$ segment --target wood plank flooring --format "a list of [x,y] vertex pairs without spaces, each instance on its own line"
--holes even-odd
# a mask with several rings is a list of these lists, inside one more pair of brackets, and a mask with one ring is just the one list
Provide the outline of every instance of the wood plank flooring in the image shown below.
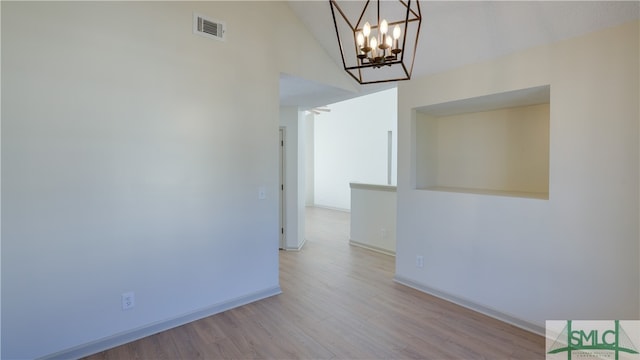
[[349,213],[317,208],[307,208],[307,243],[300,252],[280,252],[280,281],[283,294],[253,303],[182,326],[88,357],[88,360],[115,359],[406,359],[544,359],[544,338],[488,317],[393,282],[395,258],[349,245]]

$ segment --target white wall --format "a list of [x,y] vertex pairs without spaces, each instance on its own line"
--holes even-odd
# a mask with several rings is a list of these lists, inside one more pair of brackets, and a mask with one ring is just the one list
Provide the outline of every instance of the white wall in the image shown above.
[[[278,79],[281,71],[348,89],[351,83],[282,2],[2,2],[2,359],[33,358],[58,353],[71,358],[200,316],[278,292]],[[227,22],[228,29],[225,43],[191,34],[193,11]],[[120,309],[120,294],[126,291],[135,291],[136,307],[125,312]],[[258,201],[258,187],[266,186],[268,198]]]
[[314,198],[315,194],[315,187],[314,170],[315,172],[314,155],[314,114],[310,113],[305,116],[306,127],[305,142],[306,155],[305,162],[305,171],[306,169],[305,177],[306,181],[305,186],[306,197],[305,206],[313,206],[315,202]]
[[285,232],[285,249],[290,250],[298,250],[304,245],[305,239],[305,217],[306,195],[306,124],[304,112],[299,111],[297,107],[280,107],[280,124],[285,130],[285,141],[286,145],[285,162],[286,175],[285,180],[286,221]]
[[[398,217],[396,279],[486,311],[540,332],[546,319],[640,319],[639,215],[639,32],[638,21],[581,37],[516,53],[493,61],[474,65],[399,84],[399,116]],[[544,200],[416,190],[415,142],[415,115],[411,112],[415,107],[550,84],[550,163],[549,200]],[[416,255],[424,255],[424,268],[415,267]]]
[[391,255],[395,255],[396,245],[396,220],[397,204],[396,187],[387,185],[378,185],[350,183],[351,193],[350,236],[350,244],[360,246]]
[[350,195],[349,182],[355,182],[377,184],[387,184],[387,131],[393,131],[392,174],[392,184],[395,185],[396,174],[397,124],[397,92],[396,88],[329,105],[331,112],[316,116],[314,121],[315,143],[314,155],[315,159],[314,179],[315,193],[315,205],[346,210],[350,210]]

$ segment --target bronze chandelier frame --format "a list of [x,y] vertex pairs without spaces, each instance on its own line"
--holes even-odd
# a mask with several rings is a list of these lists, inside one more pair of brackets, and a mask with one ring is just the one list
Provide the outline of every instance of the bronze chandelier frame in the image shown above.
[[[372,30],[376,30],[380,37],[380,26],[383,19],[380,12],[380,0],[367,0],[362,9],[357,19],[350,19],[337,0],[329,0],[335,29],[343,65],[345,71],[360,84],[371,84],[407,80],[411,78],[419,36],[421,23],[421,13],[419,1],[405,0],[389,1],[385,3],[395,3],[403,9],[403,17],[399,19],[393,19],[387,23],[389,27],[397,25],[403,29],[399,43],[403,46],[391,49],[387,52],[388,47],[383,43],[378,46],[383,55],[369,56],[370,46],[362,47],[358,45],[357,34],[362,32],[365,15],[372,2],[376,3],[377,24],[370,26]],[[373,69],[383,69],[387,67],[401,67],[401,73],[385,79],[367,79],[364,73]],[[350,34],[342,34],[346,42],[351,38],[355,54],[355,59],[346,58],[338,23],[339,19],[348,27]],[[410,25],[417,22],[417,26],[415,30],[415,38],[411,55],[406,56],[407,37],[409,33]],[[413,2],[416,8],[412,8]]]

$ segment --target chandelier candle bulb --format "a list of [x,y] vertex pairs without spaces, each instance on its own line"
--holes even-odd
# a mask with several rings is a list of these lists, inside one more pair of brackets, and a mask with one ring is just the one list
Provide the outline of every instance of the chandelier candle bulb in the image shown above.
[[396,25],[394,28],[393,33],[393,37],[395,41],[395,44],[394,49],[398,49],[398,39],[399,39],[401,35],[401,31],[399,25]]
[[380,25],[380,43],[379,47],[383,50],[387,49],[388,40],[387,42],[388,22],[384,19],[383,19]]
[[382,34],[386,35],[386,34],[388,30],[388,22],[384,19],[383,19],[380,25],[380,30]]
[[376,51],[377,45],[377,41],[375,37],[373,37],[370,42],[371,46],[372,57],[375,58],[377,53],[377,49]]
[[370,34],[370,30],[371,30],[369,22],[367,22],[364,24],[363,33],[365,37],[368,37]]
[[362,32],[358,32],[356,36],[357,48],[358,49],[357,56],[361,61],[367,57],[366,53],[368,52],[368,49],[364,47],[364,40],[365,42],[364,36]]
[[[371,29],[369,22],[364,23],[363,32],[365,43],[364,41],[365,47],[369,47],[369,37]],[[367,52],[366,50],[365,52]]]

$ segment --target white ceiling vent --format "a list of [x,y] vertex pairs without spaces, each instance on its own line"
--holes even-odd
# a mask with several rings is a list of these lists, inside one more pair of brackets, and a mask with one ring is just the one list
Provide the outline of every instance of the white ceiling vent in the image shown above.
[[204,17],[205,16],[195,13],[194,12],[193,21],[193,33],[201,35],[206,37],[213,38],[219,40],[225,40],[225,36],[226,26],[224,22],[219,21]]

